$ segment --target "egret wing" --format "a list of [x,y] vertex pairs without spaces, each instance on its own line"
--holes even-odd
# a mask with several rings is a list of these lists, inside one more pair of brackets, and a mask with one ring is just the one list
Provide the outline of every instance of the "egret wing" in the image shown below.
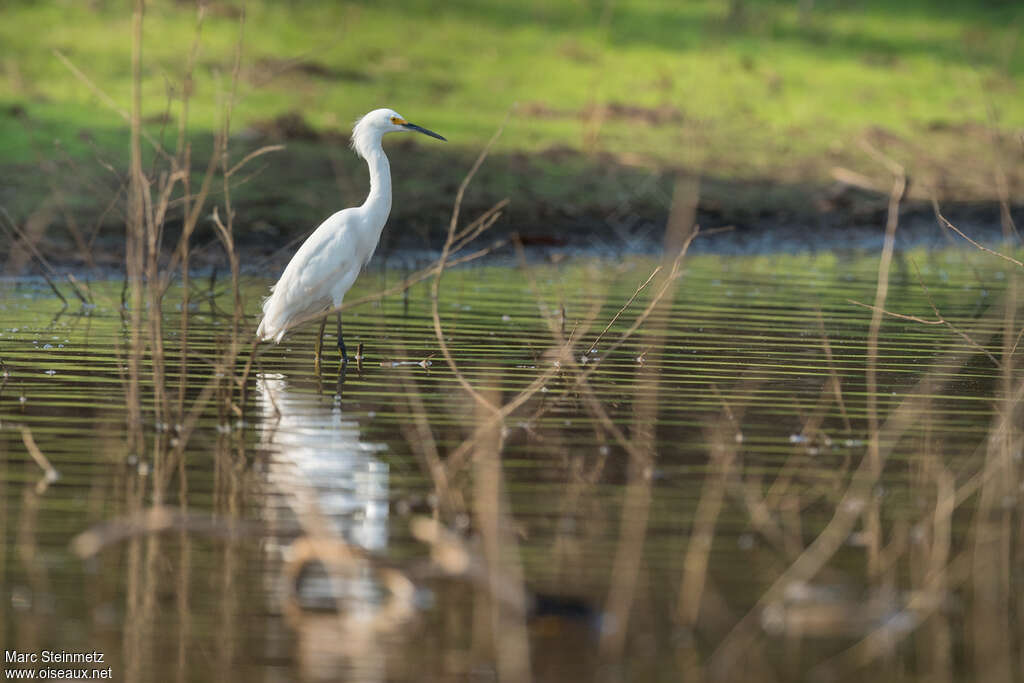
[[272,288],[272,294],[263,304],[264,318],[258,333],[261,338],[279,340],[286,330],[296,321],[306,316],[328,309],[335,303],[332,294],[344,280],[350,285],[361,267],[354,253],[354,239],[346,228],[346,214],[349,209],[332,215],[306,240],[289,263],[278,282]]

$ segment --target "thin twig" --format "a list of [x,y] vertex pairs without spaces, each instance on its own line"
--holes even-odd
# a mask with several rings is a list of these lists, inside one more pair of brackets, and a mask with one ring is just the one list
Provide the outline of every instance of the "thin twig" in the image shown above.
[[943,325],[946,321],[942,319],[934,320],[930,320],[915,316],[893,312],[879,307],[851,299],[847,299],[848,303],[871,310],[878,313],[892,317],[928,325]]
[[834,359],[830,343],[824,325],[824,321],[821,310],[817,309],[817,321],[821,335],[822,343],[828,365],[837,404],[839,406],[845,429],[848,434],[852,431],[851,423],[848,416],[842,394],[842,389],[840,379],[834,363]]
[[652,272],[645,282],[640,285],[629,299],[619,310],[602,331],[588,349],[587,354],[591,354],[605,334],[612,326],[620,316],[633,302],[640,293],[653,279],[662,268],[659,264]]
[[448,346],[442,329],[439,311],[439,295],[441,278],[455,239],[461,206],[466,189],[487,156],[491,148],[503,131],[511,114],[510,110],[505,119],[480,153],[459,187],[454,204],[447,237],[440,257],[437,262],[431,289],[432,316],[435,334],[442,353],[449,367],[460,384],[477,402],[487,407],[493,412],[499,412],[499,408],[478,392],[460,371]]
[[[6,218],[9,225],[3,226],[8,233],[10,241],[15,244],[20,240],[28,250],[31,257],[39,263],[40,267],[40,272],[57,297],[67,306],[68,302],[56,285],[51,277],[51,273],[57,275],[49,263],[36,247],[18,227],[4,207],[0,207],[0,211]],[[1,221],[0,225],[4,225]]]
[[953,231],[976,248],[980,250],[1003,259],[1020,267],[1024,267],[1024,263],[1016,259],[984,246],[971,238],[964,233],[943,216],[939,209],[937,201],[933,197],[932,202],[934,211],[938,219],[949,229]]
[[268,153],[284,150],[286,146],[281,144],[264,146],[249,153],[224,173],[225,177],[231,177],[234,173],[242,168],[251,160]]

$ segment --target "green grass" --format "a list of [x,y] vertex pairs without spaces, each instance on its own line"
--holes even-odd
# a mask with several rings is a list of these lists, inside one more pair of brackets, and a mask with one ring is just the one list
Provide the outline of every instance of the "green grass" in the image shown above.
[[[388,106],[450,138],[445,153],[478,150],[516,102],[519,106],[499,143],[498,151],[533,153],[553,148],[584,151],[599,168],[602,159],[645,168],[695,168],[724,181],[822,182],[835,163],[878,171],[855,142],[868,131],[884,130],[906,141],[885,149],[921,175],[915,164],[928,166],[924,176],[951,175],[943,184],[973,197],[987,194],[993,153],[988,128],[1011,132],[1024,126],[1024,99],[1018,89],[1024,70],[1024,4],[1007,1],[908,0],[897,4],[883,0],[819,0],[804,14],[796,1],[695,0],[684,2],[625,0],[613,3],[603,27],[604,2],[596,0],[457,0],[453,2],[279,2],[247,1],[242,70],[233,130],[297,110],[317,130],[347,133],[352,120],[372,107]],[[6,2],[0,27],[0,159],[6,168],[64,156],[85,161],[95,155],[121,163],[125,157],[125,125],[53,55],[59,49],[125,110],[130,103],[130,13],[123,2],[52,0],[45,2]],[[173,138],[186,56],[194,39],[196,11],[189,2],[151,2],[145,17],[143,115],[156,121],[169,106]],[[190,129],[202,135],[217,126],[240,26],[233,4],[213,2],[203,28],[190,115]],[[595,105],[641,107],[632,114],[614,109],[598,123],[587,113]],[[587,204],[586,190],[578,180],[556,186]],[[977,169],[981,179],[959,181]]]

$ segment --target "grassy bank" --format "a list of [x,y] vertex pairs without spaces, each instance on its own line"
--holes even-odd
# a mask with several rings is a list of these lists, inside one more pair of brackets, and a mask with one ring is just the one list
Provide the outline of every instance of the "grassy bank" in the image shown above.
[[[691,2],[490,2],[444,3],[246,3],[242,64],[233,124],[237,154],[271,139],[289,142],[239,194],[245,226],[292,234],[339,206],[359,200],[365,180],[344,146],[351,120],[370,108],[387,105],[449,137],[449,146],[415,146],[393,155],[397,174],[396,221],[434,223],[473,155],[515,104],[490,170],[477,185],[481,205],[498,196],[512,196],[518,221],[582,221],[622,209],[653,216],[669,202],[673,173],[681,169],[704,175],[701,206],[731,221],[737,216],[836,209],[830,186],[836,166],[888,184],[887,173],[859,144],[864,139],[905,166],[913,179],[911,194],[972,201],[1019,197],[1024,101],[1018,89],[1024,70],[1024,8],[1014,2],[885,2],[710,0]],[[121,170],[127,157],[126,124],[57,54],[62,54],[122,109],[128,109],[130,93],[130,14],[120,2],[6,3],[0,41],[5,47],[0,83],[0,201],[22,221],[47,206],[58,224],[71,212],[95,221],[104,210],[95,186],[117,188],[104,163]],[[195,38],[196,10],[191,3],[156,2],[147,7],[143,59],[143,115],[151,135],[172,139],[182,115],[182,89],[190,88],[189,117],[199,169],[224,101],[240,29],[239,10],[233,3],[209,3],[191,84],[182,83],[187,55]]]

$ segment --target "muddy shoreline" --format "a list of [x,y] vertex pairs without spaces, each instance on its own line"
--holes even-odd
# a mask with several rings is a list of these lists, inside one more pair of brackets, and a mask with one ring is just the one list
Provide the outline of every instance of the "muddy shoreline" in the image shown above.
[[[517,235],[532,254],[591,254],[611,258],[626,253],[658,254],[670,214],[691,217],[707,233],[693,244],[694,252],[741,254],[835,250],[872,250],[881,248],[889,199],[886,173],[851,156],[809,160],[781,159],[773,178],[737,177],[752,169],[691,169],[626,159],[606,153],[588,155],[568,148],[552,148],[534,154],[508,150],[491,152],[468,187],[460,213],[463,225],[504,199],[509,202],[498,221],[476,242],[477,248]],[[232,182],[230,202],[235,214],[234,237],[245,271],[280,270],[305,236],[334,211],[361,203],[366,191],[366,165],[348,150],[346,135],[313,135],[310,140],[291,132],[249,131],[233,141],[232,156],[241,157],[271,142],[284,147],[256,161],[249,173]],[[65,160],[48,164],[0,165],[0,203],[25,235],[55,267],[122,269],[127,175],[118,161],[108,168]],[[920,163],[908,167],[909,189],[900,209],[897,248],[969,245],[937,221],[930,198],[936,196],[946,218],[972,238],[994,248],[1024,220],[1017,173],[1007,173],[1006,213],[986,169]],[[456,192],[477,155],[469,149],[425,145],[407,138],[387,146],[395,181],[392,211],[374,261],[434,254],[443,246]],[[202,270],[226,263],[211,220],[214,204],[224,213],[225,196],[217,179],[192,238],[194,266]],[[0,238],[5,276],[15,276],[33,269],[30,253],[5,234]],[[162,231],[165,252],[175,248],[182,222],[180,206],[172,203]],[[192,163],[193,184],[206,173],[209,140],[199,139]]]
[[[881,206],[866,210],[863,203],[854,210],[836,209],[824,212],[767,212],[754,216],[697,208],[696,221],[704,232],[692,245],[692,253],[746,255],[826,251],[869,251],[881,249],[887,212]],[[512,240],[519,239],[531,258],[595,257],[612,259],[629,254],[660,254],[668,212],[654,207],[633,207],[626,217],[600,208],[570,216],[551,216],[542,220],[518,210],[514,206],[474,243],[474,250],[502,242],[506,243],[483,258],[485,262],[509,258]],[[237,206],[240,218],[237,240],[243,271],[251,274],[280,272],[306,233],[269,230],[257,207]],[[414,226],[400,216],[392,218],[386,227],[372,265],[420,263],[434,259],[444,244],[447,217],[439,212],[425,235],[421,223]],[[975,248],[938,221],[930,204],[909,201],[901,207],[895,248]],[[991,202],[947,204],[942,209],[948,219],[971,238],[993,249],[1015,244],[1013,239],[1006,242],[1000,206]],[[52,266],[64,270],[91,269],[69,232],[51,224],[38,238],[37,246]],[[107,226],[94,244],[92,256],[96,269],[114,274],[123,269],[123,233],[115,226]],[[212,232],[201,226],[194,238],[191,259],[194,268],[204,272],[227,264],[223,251]],[[38,268],[28,250],[14,244],[5,260],[4,277],[29,275]],[[1024,223],[1024,206],[1013,206],[1009,215],[1017,225]],[[487,208],[471,204],[462,208],[467,221]],[[171,222],[165,237],[165,245],[174,245],[178,237]],[[250,223],[245,216],[257,216]]]

